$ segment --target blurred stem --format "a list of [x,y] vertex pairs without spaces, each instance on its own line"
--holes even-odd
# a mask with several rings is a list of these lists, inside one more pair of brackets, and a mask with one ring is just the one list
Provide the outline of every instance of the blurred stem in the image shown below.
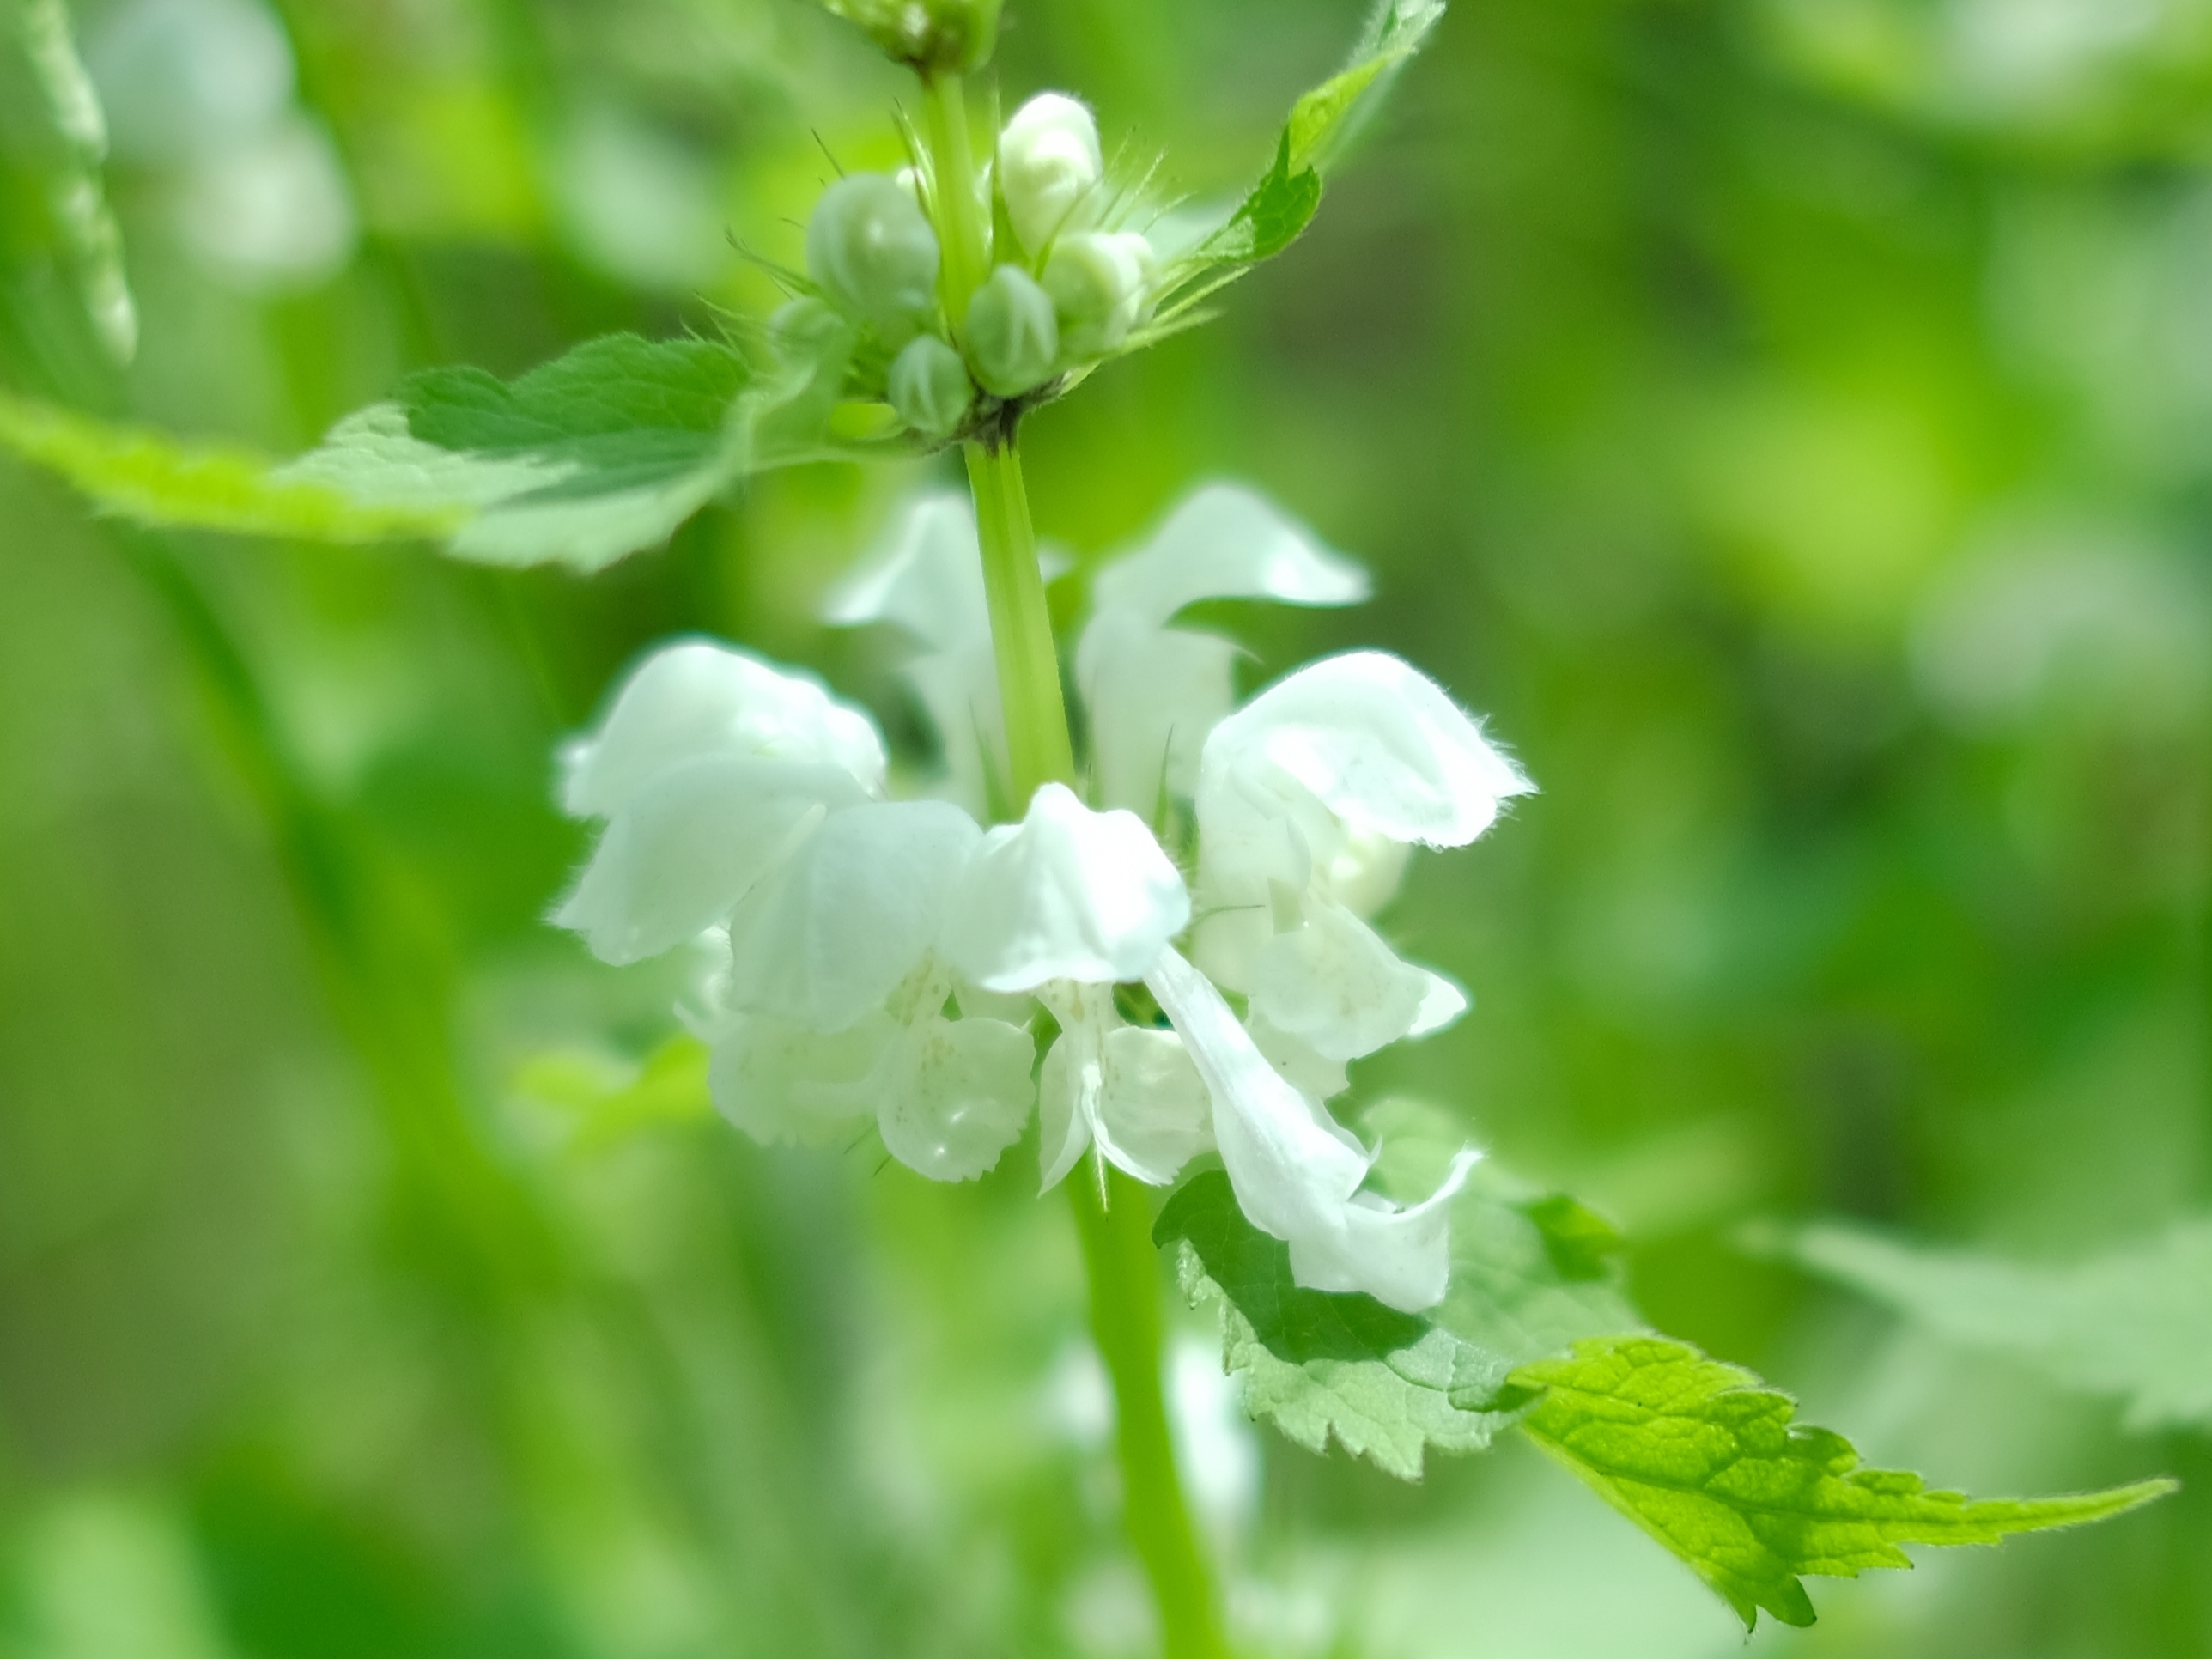
[[[1220,1659],[1224,1653],[1207,1571],[1182,1492],[1163,1397],[1159,1283],[1144,1188],[1110,1170],[1103,1187],[1079,1172],[1067,1182],[1087,1272],[1091,1332],[1113,1383],[1127,1531],[1148,1574],[1158,1612],[1167,1659]],[[1072,746],[1018,449],[1010,432],[1002,443],[969,442],[965,455],[975,501],[1017,811],[1043,782],[1073,782]]]
[[924,134],[930,153],[933,202],[941,254],[939,288],[947,322],[956,339],[962,335],[969,301],[988,272],[989,255],[987,227],[975,188],[977,175],[971,147],[962,79],[957,74],[939,73],[924,76]]
[[1123,1480],[1126,1527],[1149,1577],[1160,1617],[1165,1659],[1218,1659],[1227,1652],[1218,1624],[1207,1572],[1180,1487],[1162,1393],[1161,1324],[1156,1261],[1144,1188],[1118,1170],[1108,1170],[1105,1193],[1079,1169],[1066,1183],[1074,1212],[1090,1282],[1091,1331],[1113,1382],[1116,1405],[1116,1443]]
[[975,501],[988,607],[1007,741],[1011,806],[1018,816],[1040,786],[1048,781],[1073,782],[1074,768],[1057,659],[1018,450],[1011,434],[1001,443],[973,440],[965,446],[966,463]]

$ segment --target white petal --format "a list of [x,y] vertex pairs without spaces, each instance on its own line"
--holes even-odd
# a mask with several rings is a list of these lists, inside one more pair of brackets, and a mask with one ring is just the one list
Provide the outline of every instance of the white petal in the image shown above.
[[1099,610],[1127,609],[1158,628],[1187,605],[1206,599],[1261,599],[1307,605],[1340,605],[1364,601],[1370,592],[1366,574],[1359,565],[1328,550],[1305,527],[1263,496],[1242,485],[1219,482],[1201,487],[1183,499],[1142,548],[1102,568],[1094,583],[1094,603]]
[[750,888],[796,848],[832,809],[860,805],[866,798],[851,774],[842,767],[775,759],[723,757],[691,761],[665,770],[634,793],[613,817],[572,894],[555,915],[556,923],[583,933],[594,953],[609,963],[626,963],[667,951],[724,919]]
[[944,801],[868,802],[831,815],[781,870],[754,889],[731,919],[732,966],[724,996],[732,1008],[762,1010],[817,1031],[841,1030],[881,1004],[936,941],[953,888],[981,840],[981,830],[962,809]]
[[1275,1028],[1295,1036],[1328,1059],[1347,1061],[1372,1053],[1410,1032],[1422,1012],[1432,975],[1401,960],[1375,933],[1342,906],[1315,898],[1304,903],[1304,925],[1275,933],[1261,949],[1255,962],[1250,1006]]
[[1229,641],[1202,634],[1157,628],[1132,611],[1103,610],[1085,627],[1076,657],[1077,677],[1090,720],[1093,775],[1098,798],[1110,805],[1127,807],[1151,820],[1164,793],[1188,799],[1196,787],[1198,763],[1206,735],[1235,706],[1232,667],[1238,648]]
[[1405,1035],[1409,1037],[1425,1036],[1450,1025],[1468,1010],[1470,1000],[1464,988],[1448,976],[1428,969],[1423,969],[1428,982],[1414,1021]]
[[1401,1210],[1383,1203],[1363,1204],[1364,1194],[1342,1209],[1336,1226],[1290,1240],[1293,1280],[1307,1288],[1334,1291],[1364,1291],[1389,1306],[1411,1312],[1434,1306],[1448,1289],[1449,1204],[1480,1153],[1468,1150],[1458,1154],[1443,1185],[1424,1203]]
[[1040,1069],[1042,1184],[1046,1191],[1057,1183],[1095,1139],[1103,1158],[1139,1180],[1161,1186],[1209,1142],[1210,1100],[1201,1079],[1175,1032],[1126,1026],[1114,1010],[1110,988],[1060,982],[1044,988],[1043,998],[1063,1027]]
[[1036,1097],[1031,1073],[1036,1056],[1029,1032],[995,1020],[970,1018],[952,1021],[938,1018],[919,1026],[899,1076],[884,1081],[878,1122],[887,1149],[903,1164],[933,1180],[955,1181],[974,1178],[994,1167],[1006,1147],[1018,1139]]
[[946,491],[915,495],[896,514],[883,540],[833,588],[821,608],[823,621],[842,627],[882,622],[898,625],[933,651],[955,650],[988,635],[988,617],[976,529],[969,500],[964,493]]
[[764,1145],[790,1141],[810,1145],[827,1145],[851,1137],[851,1120],[868,1111],[874,1100],[871,1081],[893,1042],[904,1035],[889,1017],[880,1014],[832,1036],[809,1032],[764,1015],[731,1018],[709,1060],[709,1094],[720,1114],[734,1126]]
[[1255,1046],[1285,1079],[1311,1102],[1324,1102],[1344,1091],[1350,1085],[1344,1061],[1329,1060],[1296,1037],[1273,1026],[1255,1011],[1248,1016],[1246,1025]]
[[879,792],[886,770],[882,738],[870,715],[830,697],[818,680],[803,672],[779,668],[746,653],[707,641],[691,641],[661,647],[626,678],[595,733],[571,743],[564,751],[563,809],[574,817],[611,817],[636,792],[672,765],[715,756],[750,756],[836,765],[849,773],[865,792]]
[[1304,795],[1336,816],[1349,830],[1434,846],[1462,846],[1494,822],[1501,800],[1534,788],[1512,762],[1485,738],[1479,726],[1428,678],[1387,653],[1363,652],[1326,659],[1297,671],[1216,726],[1206,746],[1197,800],[1202,833],[1210,831],[1214,817],[1231,823],[1260,801],[1277,800],[1285,812],[1297,811]]
[[1105,1085],[1101,1097],[1101,1141],[1109,1160],[1139,1179],[1155,1185],[1165,1185],[1188,1160],[1211,1144],[1211,1097],[1181,1039],[1171,1030],[1125,1026],[1108,1033],[1104,1046]]
[[1180,877],[1142,821],[1127,811],[1094,812],[1060,784],[1040,787],[1022,824],[991,830],[959,886],[945,933],[943,952],[971,981],[993,991],[1027,991],[1055,978],[1106,983],[1139,978],[1162,946],[1188,922],[1189,900]]
[[1214,1135],[1241,1208],[1254,1226],[1290,1243],[1293,1278],[1309,1288],[1364,1291],[1394,1307],[1413,1312],[1442,1299],[1449,1273],[1448,1221],[1443,1206],[1462,1175],[1466,1158],[1430,1203],[1402,1212],[1359,1189],[1368,1160],[1340,1138],[1328,1117],[1280,1076],[1261,1053],[1210,982],[1170,948],[1163,951],[1146,981],[1175,1025],[1212,1098]]

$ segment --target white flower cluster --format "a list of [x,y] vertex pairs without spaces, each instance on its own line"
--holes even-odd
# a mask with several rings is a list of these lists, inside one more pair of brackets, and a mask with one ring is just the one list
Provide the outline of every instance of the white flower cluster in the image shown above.
[[[1006,124],[998,140],[995,165],[974,179],[933,179],[919,165],[894,176],[865,172],[844,176],[825,191],[811,215],[806,238],[807,270],[823,298],[794,301],[775,325],[780,335],[809,335],[808,313],[825,305],[882,346],[883,395],[906,424],[928,438],[944,438],[961,429],[981,391],[1000,399],[1021,397],[1060,374],[1116,350],[1148,313],[1159,264],[1145,234],[1112,226],[1128,204],[1109,188],[1095,118],[1082,102],[1049,92],[1029,100]],[[990,249],[994,264],[958,317],[946,317],[938,290],[941,252],[932,220],[938,191],[971,191],[981,222],[988,227],[1000,207],[1012,242]]]
[[[1297,1281],[1416,1310],[1441,1298],[1447,1278],[1447,1203],[1473,1153],[1428,1202],[1402,1209],[1363,1189],[1371,1157],[1326,1110],[1350,1060],[1447,1024],[1467,1006],[1458,987],[1397,957],[1364,920],[1392,895],[1410,847],[1465,845],[1530,784],[1437,685],[1395,656],[1363,651],[1313,662],[1234,709],[1231,642],[1172,625],[1192,602],[1228,597],[1338,605],[1365,596],[1364,574],[1250,491],[1217,484],[1190,495],[1146,544],[1101,570],[1074,659],[1089,720],[1092,805],[1060,783],[1038,789],[1018,823],[983,827],[1004,739],[972,523],[962,497],[927,498],[831,599],[830,621],[896,623],[921,646],[907,672],[942,740],[949,769],[939,799],[887,799],[885,750],[875,722],[806,675],[708,641],[665,647],[629,675],[598,729],[565,751],[565,807],[607,827],[558,919],[617,963],[704,940],[716,966],[683,1012],[714,1050],[709,1080],[719,1109],[761,1140],[836,1139],[872,1112],[890,1152],[927,1176],[963,1180],[991,1169],[1038,1107],[1047,1188],[1091,1152],[1145,1182],[1164,1185],[1200,1151],[1217,1147],[1249,1219],[1288,1244]],[[1187,882],[1151,827],[1166,802],[1188,802],[1195,865]],[[1170,1027],[1127,1023],[1116,985],[1146,984]],[[1059,1028],[1039,1067],[1029,1028],[1040,1003]]]

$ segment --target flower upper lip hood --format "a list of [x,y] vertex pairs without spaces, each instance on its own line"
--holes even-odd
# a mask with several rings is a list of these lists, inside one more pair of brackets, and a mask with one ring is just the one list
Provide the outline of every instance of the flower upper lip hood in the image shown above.
[[1093,813],[1064,785],[1051,783],[1039,789],[1023,823],[989,830],[969,866],[953,900],[944,947],[955,965],[983,988],[1002,992],[1031,991],[1054,979],[1106,983],[1139,979],[1167,942],[1188,925],[1191,904],[1182,880],[1143,822],[1127,811]]

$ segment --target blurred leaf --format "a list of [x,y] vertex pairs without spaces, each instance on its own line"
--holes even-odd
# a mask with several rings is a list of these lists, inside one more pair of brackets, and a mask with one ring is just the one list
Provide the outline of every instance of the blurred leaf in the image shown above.
[[866,441],[833,436],[830,422],[851,343],[843,337],[807,343],[816,358],[789,357],[762,376],[732,347],[696,338],[659,343],[619,334],[593,340],[509,383],[475,368],[443,368],[410,376],[394,398],[347,416],[315,451],[282,466],[228,447],[197,447],[0,395],[0,441],[66,477],[106,509],[149,522],[341,542],[440,536],[455,557],[514,567],[558,562],[587,573],[664,539],[714,496],[751,471],[870,449]]
[[1453,1209],[1453,1289],[1434,1319],[1391,1310],[1368,1296],[1304,1290],[1292,1280],[1287,1244],[1255,1229],[1243,1214],[1225,1173],[1215,1170],[1198,1175],[1171,1196],[1154,1228],[1155,1243],[1181,1242],[1182,1287],[1194,1302],[1210,1295],[1222,1300],[1225,1369],[1244,1373],[1246,1408],[1311,1451],[1324,1451],[1331,1437],[1404,1480],[1419,1478],[1425,1449],[1450,1452],[1483,1449],[1530,1395],[1508,1381],[1517,1364],[1559,1350],[1577,1336],[1634,1322],[1610,1285],[1569,1287],[1553,1269],[1541,1229],[1518,1208],[1482,1194],[1464,1194]]
[[2124,1398],[2130,1427],[2148,1430],[2179,1423],[2212,1425],[2212,1219],[2176,1224],[2156,1241],[2067,1267],[2037,1268],[1966,1253],[1922,1249],[1845,1226],[1806,1228],[1789,1242],[1790,1255],[1809,1269],[1886,1304],[1948,1341],[2021,1359],[2068,1387]]
[[678,1035],[661,1045],[635,1068],[613,1068],[598,1054],[560,1050],[536,1056],[517,1069],[513,1085],[518,1093],[560,1109],[573,1119],[574,1145],[588,1149],[654,1124],[696,1121],[713,1114],[708,1086],[708,1047],[687,1035]]
[[1961,1493],[1928,1490],[1917,1474],[1858,1468],[1858,1453],[1833,1431],[1793,1423],[1796,1402],[1745,1371],[1665,1338],[1633,1335],[1584,1340],[1570,1357],[1522,1367],[1515,1382],[1547,1390],[1521,1425],[1541,1448],[1685,1561],[1753,1628],[1760,1607],[1788,1625],[1810,1626],[1815,1616],[1799,1574],[1855,1577],[1864,1569],[1912,1565],[1898,1545],[1993,1543],[2012,1534],[2106,1519],[2176,1489],[2172,1480],[2150,1480],[2098,1493],[2033,1499],[1969,1500]]
[[[76,52],[64,0],[0,0],[0,13],[6,16],[5,50],[16,57],[31,95],[20,100],[39,131],[32,144],[32,165],[40,187],[47,230],[71,274],[82,303],[106,349],[118,362],[128,362],[136,353],[138,319],[124,266],[121,235],[104,193],[100,169],[107,150],[106,125],[97,94]],[[0,88],[9,88],[14,76],[0,77]]]
[[187,444],[151,429],[106,423],[67,410],[0,392],[0,444],[58,474],[113,514],[148,522],[343,543],[443,534],[461,517],[457,509],[364,505],[329,485],[280,477],[270,457],[229,445]]

